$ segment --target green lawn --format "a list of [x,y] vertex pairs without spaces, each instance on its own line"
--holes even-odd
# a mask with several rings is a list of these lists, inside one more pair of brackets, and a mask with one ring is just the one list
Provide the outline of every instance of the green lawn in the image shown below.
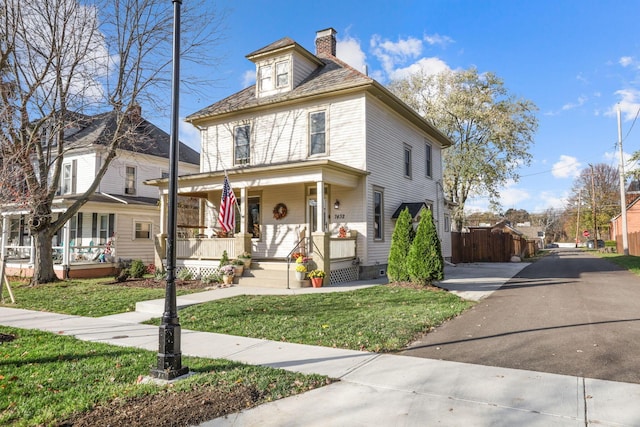
[[640,275],[640,257],[636,256],[628,255],[622,255],[614,253],[601,253],[596,251],[592,251],[596,254],[632,272],[637,275]]
[[[324,293],[289,296],[241,296],[192,306],[179,311],[181,325],[185,329],[323,346],[380,352],[387,352],[401,350],[418,335],[461,313],[474,304],[447,292],[386,286],[376,286],[347,292]],[[151,322],[159,325],[159,318]]]
[[263,367],[255,367],[225,360],[215,360],[187,357],[183,358],[183,365],[198,374],[167,386],[137,384],[138,375],[147,375],[156,363],[156,353],[132,348],[118,347],[105,344],[80,341],[74,338],[39,331],[0,327],[0,333],[17,337],[13,341],[0,343],[0,425],[26,426],[57,425],[74,414],[88,411],[96,405],[122,405],[123,400],[145,395],[164,393],[180,393],[215,389],[223,394],[233,391],[234,386],[240,384],[255,389],[259,398],[254,405],[299,393],[327,384],[329,380],[321,375],[305,375]]
[[[99,279],[74,279],[30,288],[27,283],[13,282],[11,285],[17,304],[5,304],[6,306],[33,310],[44,311],[91,317],[98,317],[125,312],[134,311],[136,302],[155,299],[164,298],[165,294],[164,288],[155,289],[127,287],[110,284],[114,280],[109,278]],[[6,303],[10,302],[8,292],[3,288],[3,295]],[[183,295],[193,291],[179,290],[176,295]]]

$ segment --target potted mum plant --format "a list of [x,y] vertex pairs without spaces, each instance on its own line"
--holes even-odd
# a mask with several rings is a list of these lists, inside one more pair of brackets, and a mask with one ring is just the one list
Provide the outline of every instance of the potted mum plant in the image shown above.
[[235,275],[238,276],[242,276],[244,269],[244,262],[242,259],[238,258],[238,259],[233,260],[231,264],[232,264],[235,270]]
[[233,265],[228,264],[221,267],[220,267],[219,271],[222,276],[223,280],[223,283],[229,285],[233,283],[233,279],[235,275],[235,269]]
[[322,287],[324,279],[326,275],[326,273],[322,270],[316,269],[309,272],[308,275],[311,280],[313,288],[317,288]]
[[238,256],[238,259],[242,260],[244,264],[244,267],[248,269],[250,268],[252,256],[251,253],[247,252],[244,252]]
[[296,277],[296,279],[300,281],[305,280],[305,277],[307,272],[307,268],[305,264],[301,263],[296,263],[295,273]]

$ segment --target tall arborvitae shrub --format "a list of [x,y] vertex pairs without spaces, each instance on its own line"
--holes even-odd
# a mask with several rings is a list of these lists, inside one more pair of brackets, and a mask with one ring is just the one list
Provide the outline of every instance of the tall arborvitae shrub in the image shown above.
[[411,281],[425,285],[431,284],[433,281],[442,280],[444,277],[444,261],[442,255],[441,244],[439,240],[434,222],[431,210],[423,212],[407,258],[408,270]]
[[388,261],[387,274],[390,282],[405,281],[409,280],[409,273],[407,267],[407,258],[411,244],[412,231],[411,216],[408,209],[406,207],[400,214],[396,222],[395,228],[392,237]]

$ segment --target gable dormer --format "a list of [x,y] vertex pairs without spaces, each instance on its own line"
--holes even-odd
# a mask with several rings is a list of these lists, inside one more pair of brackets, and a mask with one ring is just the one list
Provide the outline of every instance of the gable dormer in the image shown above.
[[316,55],[311,53],[291,39],[286,37],[245,56],[256,65],[256,97],[259,98],[289,92],[307,78],[315,70],[325,64],[318,56],[335,55],[336,41],[335,37],[336,31],[332,28],[318,31],[316,35]]

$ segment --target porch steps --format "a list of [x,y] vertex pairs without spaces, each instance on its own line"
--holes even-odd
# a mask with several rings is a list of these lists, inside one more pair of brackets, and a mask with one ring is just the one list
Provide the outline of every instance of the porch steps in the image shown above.
[[[285,262],[253,261],[249,269],[245,268],[242,276],[235,279],[237,286],[279,288],[287,288],[287,265]],[[310,286],[310,280],[299,282],[295,276],[295,264],[291,263],[289,267],[289,288],[295,288],[306,287]]]

